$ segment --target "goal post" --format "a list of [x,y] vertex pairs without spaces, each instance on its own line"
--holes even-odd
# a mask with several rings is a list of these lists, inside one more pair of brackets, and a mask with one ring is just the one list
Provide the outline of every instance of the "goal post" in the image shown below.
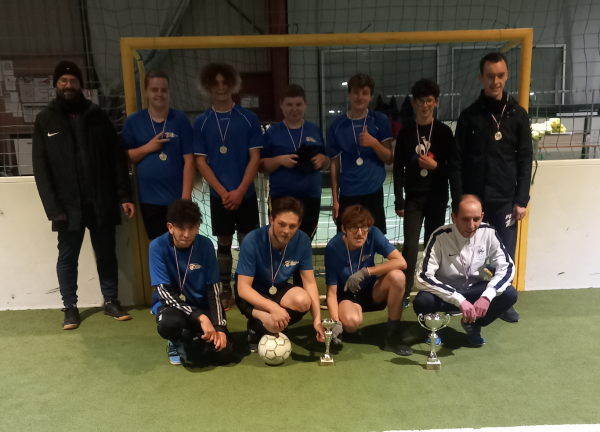
[[[518,29],[474,30],[364,33],[310,34],[280,34],[233,36],[156,37],[140,38],[121,38],[120,42],[125,104],[127,116],[138,110],[134,61],[143,66],[137,50],[231,49],[240,48],[280,48],[303,47],[381,45],[439,44],[493,42],[504,44],[501,51],[506,52],[520,45],[518,88],[518,103],[528,111],[533,41],[533,28]],[[148,290],[151,285],[147,267],[148,245],[140,217],[135,217],[130,223],[136,278],[135,285],[138,298],[149,304],[151,295]],[[524,289],[527,245],[528,215],[519,224],[517,244],[515,257],[516,275],[513,283],[519,292]],[[144,67],[137,67],[142,73]]]

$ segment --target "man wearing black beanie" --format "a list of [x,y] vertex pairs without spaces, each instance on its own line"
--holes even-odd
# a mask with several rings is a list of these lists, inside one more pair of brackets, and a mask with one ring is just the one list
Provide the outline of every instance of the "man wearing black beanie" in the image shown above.
[[48,218],[52,223],[52,230],[58,233],[58,251],[57,274],[64,307],[63,329],[76,329],[80,323],[77,300],[78,259],[86,228],[90,230],[90,236],[95,255],[101,290],[104,298],[104,313],[121,321],[132,319],[121,307],[118,298],[118,271],[115,232],[121,218],[119,203],[129,218],[133,216],[134,206],[126,159],[119,146],[117,134],[108,116],[96,105],[86,99],[81,91],[83,80],[78,66],[70,61],[61,61],[55,68],[53,82],[56,89],[56,97],[36,118],[33,137],[33,161],[34,175],[41,200]]

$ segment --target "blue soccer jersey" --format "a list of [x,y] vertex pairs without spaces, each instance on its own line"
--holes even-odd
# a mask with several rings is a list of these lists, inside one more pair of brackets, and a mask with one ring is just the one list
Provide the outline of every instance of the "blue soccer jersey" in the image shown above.
[[[349,252],[351,258],[348,258],[348,250],[343,238],[343,232],[339,233],[330,240],[325,249],[325,255],[326,285],[331,286],[338,286],[338,295],[341,295],[344,286],[350,275],[365,267],[374,267],[374,258],[376,253],[386,258],[396,249],[376,226],[372,226],[369,230],[366,241],[363,246],[361,259],[361,249],[354,250]],[[352,273],[350,270],[350,261],[352,264]]]
[[[283,155],[293,154],[301,145],[318,148],[317,153],[325,154],[325,149],[321,129],[315,124],[305,120],[303,127],[298,129],[288,129],[284,123],[280,122],[270,127],[265,133],[265,146],[261,152],[261,158],[271,158]],[[321,194],[322,177],[319,170],[306,171],[298,167],[289,168],[281,166],[270,175],[270,188],[269,195],[274,196],[286,196],[320,198]]]
[[[266,295],[272,285],[279,288],[283,287],[296,270],[313,270],[311,241],[304,232],[297,230],[294,236],[289,242],[285,251],[276,249],[269,244],[269,234],[270,224],[250,232],[244,239],[241,246],[236,274],[253,277],[252,287],[259,293]],[[278,273],[273,284],[270,271],[273,270],[273,274]]]
[[[371,194],[382,188],[386,176],[385,165],[377,155],[374,149],[360,146],[360,134],[366,124],[369,134],[381,143],[392,138],[391,128],[387,117],[382,113],[369,110],[366,118],[356,120],[352,120],[345,114],[334,119],[328,131],[327,144],[327,155],[332,158],[341,155],[340,193],[345,196],[354,196]],[[357,160],[360,156],[362,164],[358,165]]]
[[[149,261],[151,284],[155,286],[166,284],[179,288],[185,277],[185,282],[182,293],[186,299],[186,303],[199,309],[208,310],[209,304],[206,289],[207,284],[219,284],[219,273],[214,246],[208,238],[198,234],[190,248],[174,250],[171,234],[167,232],[151,242],[149,252]],[[155,309],[154,305],[159,301],[156,292],[153,298],[153,311]],[[187,267],[187,277],[185,276]]]
[[[136,164],[136,168],[139,190],[139,199],[141,203],[159,205],[168,205],[182,196],[183,186],[184,155],[193,154],[193,133],[191,124],[184,112],[170,108],[166,121],[160,123],[152,122],[147,109],[130,114],[125,123],[122,134],[122,144],[125,149],[129,150],[138,148],[146,144],[164,129],[165,137],[170,140],[163,143],[162,152],[161,150],[150,153]],[[163,151],[168,157],[162,161],[159,156]]]
[[[242,181],[250,159],[249,150],[255,148],[263,148],[263,133],[257,116],[252,112],[238,105],[234,105],[231,111],[223,113],[218,113],[211,108],[196,118],[193,125],[194,137],[194,154],[207,156],[207,162],[217,179],[226,190],[230,192],[238,188]],[[245,199],[255,195],[255,188],[252,182],[244,195]],[[218,194],[211,188],[211,196],[218,198]]]

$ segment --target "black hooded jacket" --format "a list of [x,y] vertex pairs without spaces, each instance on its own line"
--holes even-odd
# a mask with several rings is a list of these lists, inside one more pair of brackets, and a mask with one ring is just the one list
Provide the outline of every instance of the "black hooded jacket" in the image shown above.
[[[527,112],[519,105],[515,99],[504,93],[502,100],[498,100],[485,96],[482,90],[480,97],[460,114],[456,127],[454,148],[449,160],[449,173],[451,192],[453,201],[459,201],[463,194],[475,194],[485,203],[511,203],[524,207],[528,205],[532,166],[533,151],[530,126]],[[494,139],[498,128],[492,114],[500,124],[501,140]],[[502,115],[504,104],[506,106]]]
[[[117,133],[109,118],[100,107],[86,100],[81,100],[79,113],[75,115],[65,111],[65,106],[55,99],[42,111],[37,115],[34,127],[32,155],[34,174],[40,197],[48,218],[52,220],[62,214],[66,214],[69,230],[79,229],[82,225],[82,204],[88,203],[93,205],[97,223],[120,223],[121,215],[120,204],[133,202],[132,191],[125,155],[119,145]],[[53,230],[58,229],[53,220]]]

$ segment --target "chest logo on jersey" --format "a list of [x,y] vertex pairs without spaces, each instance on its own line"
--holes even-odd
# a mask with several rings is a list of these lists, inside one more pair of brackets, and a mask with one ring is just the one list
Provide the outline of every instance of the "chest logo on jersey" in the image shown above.
[[476,253],[478,258],[482,258],[484,256],[485,252],[484,248],[482,246],[478,246],[476,250]]
[[190,265],[189,263],[189,270],[198,270],[202,268],[203,267],[199,264],[195,263],[191,263]]
[[307,142],[312,142],[316,143],[316,140],[314,138],[307,136],[306,139]]
[[289,260],[285,262],[285,266],[287,267],[294,266],[298,264],[298,261],[290,260]]
[[362,258],[362,262],[364,262],[368,260],[371,256],[371,254],[366,254],[368,255],[364,255]]
[[165,132],[165,135],[164,133],[165,138],[175,138],[179,136],[172,132]]

